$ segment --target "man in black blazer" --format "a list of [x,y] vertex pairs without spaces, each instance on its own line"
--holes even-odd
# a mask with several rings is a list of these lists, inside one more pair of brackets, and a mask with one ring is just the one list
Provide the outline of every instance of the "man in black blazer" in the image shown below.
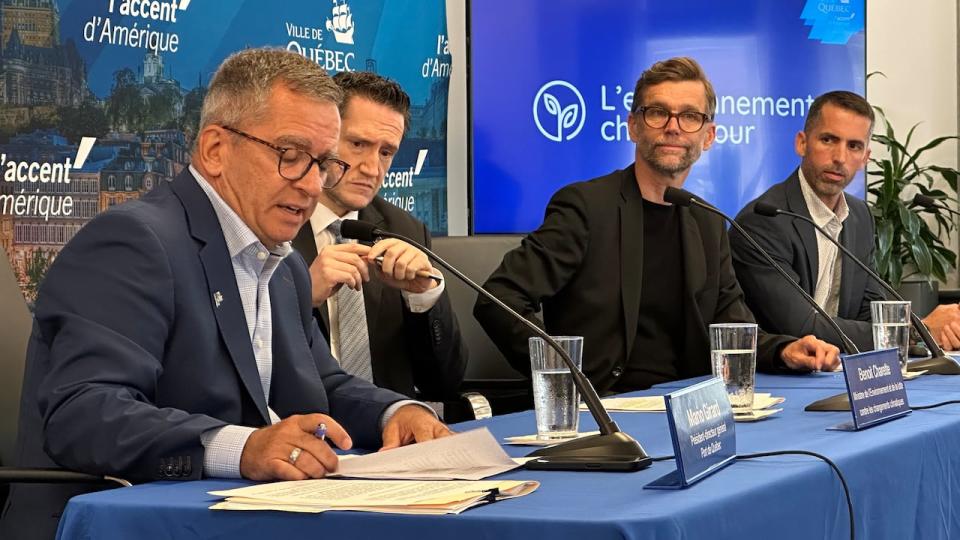
[[[358,219],[373,223],[379,228],[401,234],[430,247],[430,232],[422,222],[377,195],[409,122],[409,97],[396,82],[370,72],[343,72],[333,77],[346,96],[341,107],[342,125],[338,155],[352,166],[340,183],[322,192],[317,209],[293,242],[311,266],[315,312],[322,331],[331,341],[334,353],[347,371],[372,380],[377,385],[411,396],[438,401],[455,397],[465,372],[467,355],[449,299],[441,282],[417,276],[416,272],[425,270],[435,275],[439,273],[420,250],[404,242],[388,239],[369,246],[353,243],[337,243],[337,237],[327,227],[338,219]],[[341,300],[351,289],[362,292],[369,354],[354,367],[339,331]],[[382,254],[384,262],[379,266],[374,259]]]
[[[544,325],[551,335],[584,335],[583,368],[599,392],[621,392],[648,387],[652,384],[711,373],[707,325],[722,322],[753,322],[733,272],[725,226],[722,219],[699,208],[680,208],[664,203],[663,194],[668,186],[681,187],[699,155],[713,144],[716,97],[700,66],[690,58],[676,58],[654,64],[638,80],[628,124],[631,139],[636,145],[634,165],[599,178],[566,186],[555,194],[547,207],[544,223],[511,252],[483,286],[530,320],[542,304]],[[801,339],[760,332],[757,359],[759,369],[832,369],[838,365],[838,349],[811,336]],[[530,373],[527,339],[533,334],[481,297],[473,313],[513,366],[524,373]]]
[[[861,96],[847,91],[833,91],[820,96],[812,103],[803,130],[796,135],[795,148],[802,162],[786,181],[775,185],[742,210],[736,219],[760,245],[831,315],[842,330],[862,350],[872,350],[870,301],[886,299],[881,287],[805,222],[784,217],[772,218],[758,215],[753,210],[758,201],[809,217],[829,231],[861,260],[872,267],[875,243],[873,218],[865,201],[844,193],[844,189],[868,162],[870,153],[869,144],[874,121],[873,108]],[[841,344],[840,338],[794,289],[782,286],[782,279],[735,230],[730,236],[734,267],[748,304],[760,323],[772,331],[798,334],[813,333],[834,344]],[[960,308],[955,304],[937,307],[924,321],[944,348],[953,349],[960,347]]]

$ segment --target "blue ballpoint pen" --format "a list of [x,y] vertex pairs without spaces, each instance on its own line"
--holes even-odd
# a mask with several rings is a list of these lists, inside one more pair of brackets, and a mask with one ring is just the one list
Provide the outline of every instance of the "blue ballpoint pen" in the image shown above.
[[324,442],[326,435],[327,431],[327,427],[325,423],[320,423],[314,432],[315,437]]

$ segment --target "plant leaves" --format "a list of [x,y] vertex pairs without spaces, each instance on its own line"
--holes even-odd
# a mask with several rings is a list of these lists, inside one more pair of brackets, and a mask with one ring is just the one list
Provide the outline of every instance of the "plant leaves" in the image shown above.
[[928,276],[932,273],[933,261],[931,253],[927,245],[918,239],[914,239],[915,241],[910,242],[910,247],[914,262],[918,272],[924,276]]

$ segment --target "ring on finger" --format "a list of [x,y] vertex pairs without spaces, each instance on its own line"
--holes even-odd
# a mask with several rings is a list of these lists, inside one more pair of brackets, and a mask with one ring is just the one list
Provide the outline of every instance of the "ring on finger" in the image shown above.
[[302,453],[302,449],[298,447],[294,447],[291,451],[288,457],[288,460],[291,465],[295,465],[296,462]]

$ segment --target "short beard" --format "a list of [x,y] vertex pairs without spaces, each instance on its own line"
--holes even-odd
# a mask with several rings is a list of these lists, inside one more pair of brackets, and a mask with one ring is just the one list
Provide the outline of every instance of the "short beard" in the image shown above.
[[642,156],[645,162],[655,171],[665,176],[674,177],[690,169],[698,158],[699,154],[695,155],[692,148],[687,150],[676,165],[668,165],[659,160],[656,155],[656,146],[652,146],[642,151]]

